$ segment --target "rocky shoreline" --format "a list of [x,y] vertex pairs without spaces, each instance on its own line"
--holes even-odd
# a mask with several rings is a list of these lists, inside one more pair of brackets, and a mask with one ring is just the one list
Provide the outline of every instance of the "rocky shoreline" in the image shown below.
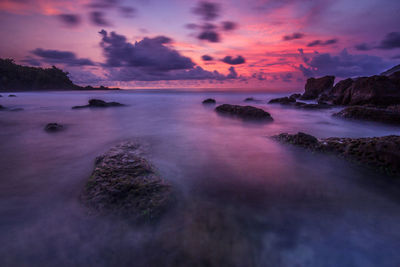
[[331,153],[341,156],[349,160],[354,161],[391,176],[400,177],[400,136],[393,135],[380,137],[354,138],[342,138],[334,137],[319,139],[313,136],[300,132],[296,134],[283,133],[278,135],[272,136],[273,139],[283,143],[290,144],[308,149],[312,151]]

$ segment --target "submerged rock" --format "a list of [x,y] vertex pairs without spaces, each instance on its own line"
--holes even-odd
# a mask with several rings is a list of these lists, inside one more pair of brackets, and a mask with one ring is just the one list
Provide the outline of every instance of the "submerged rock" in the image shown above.
[[54,132],[62,130],[64,128],[63,125],[56,123],[48,123],[45,127],[45,131],[50,132]]
[[364,120],[396,124],[400,124],[400,110],[398,106],[394,106],[387,108],[380,108],[360,106],[351,106],[345,108],[339,112],[332,115],[338,117],[350,119]]
[[296,102],[296,99],[291,97],[282,97],[280,98],[276,98],[272,99],[267,103],[272,104],[276,103],[283,104],[292,104]]
[[216,103],[215,99],[209,98],[207,99],[206,99],[201,103],[206,104],[215,104]]
[[244,100],[246,102],[251,102],[256,100],[252,97],[249,97]]
[[288,143],[304,147],[311,150],[316,151],[333,153],[374,168],[387,174],[395,176],[400,176],[400,136],[393,135],[380,137],[358,138],[342,138],[332,137],[318,140],[318,139],[310,135],[298,132],[298,134],[289,134],[285,133],[274,136],[272,138],[283,143]]
[[9,94],[11,95],[8,95],[8,97],[15,97],[17,96],[13,94]]
[[5,110],[6,108],[1,105],[0,106],[0,110]]
[[95,168],[85,187],[81,197],[82,201],[95,213],[102,214],[118,215],[134,221],[149,220],[157,218],[167,207],[170,203],[172,196],[171,186],[160,177],[152,166],[142,155],[139,145],[131,142],[126,142],[112,148],[107,152],[96,159]]
[[273,120],[270,114],[262,109],[250,106],[244,106],[236,105],[224,104],[219,106],[215,109],[218,113],[236,116],[244,119],[257,120],[264,120],[271,121]]
[[305,92],[301,97],[300,99],[305,100],[309,100],[316,99],[319,95],[325,91],[330,91],[332,88],[334,83],[335,77],[333,76],[324,76],[326,77],[316,78],[309,78],[305,86]]
[[74,109],[86,108],[97,107],[104,108],[107,107],[117,107],[124,106],[123,104],[116,102],[106,102],[102,100],[96,99],[90,99],[88,105],[80,106],[75,106],[71,108]]

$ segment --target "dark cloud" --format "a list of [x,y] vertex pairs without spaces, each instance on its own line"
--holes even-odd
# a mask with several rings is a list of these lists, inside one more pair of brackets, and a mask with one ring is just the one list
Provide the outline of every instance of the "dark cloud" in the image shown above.
[[388,50],[391,49],[400,48],[400,32],[390,32],[392,33],[388,33],[377,48]]
[[238,27],[236,23],[231,21],[225,21],[223,22],[222,23],[222,29],[225,31],[230,31],[234,30]]
[[302,37],[306,36],[302,33],[294,33],[290,35],[286,35],[281,38],[285,41],[288,41],[298,39],[304,38]]
[[127,6],[122,6],[118,8],[119,11],[122,15],[123,16],[127,18],[131,18],[135,16],[137,11],[135,8]]
[[98,11],[94,11],[89,13],[90,20],[94,25],[99,26],[111,26],[111,23],[105,19],[105,13],[103,12]]
[[120,3],[122,1],[118,0],[93,0],[88,6],[92,8],[107,9],[117,7]]
[[291,73],[288,73],[284,74],[280,74],[280,77],[283,82],[292,82],[293,76],[293,74]]
[[184,26],[188,29],[194,29],[192,30],[200,28],[201,26],[198,25],[194,23],[189,23]]
[[208,55],[203,55],[202,58],[203,61],[212,61],[213,59],[214,58]]
[[205,1],[200,1],[197,6],[193,9],[193,13],[197,14],[197,15],[201,16],[202,19],[206,21],[210,21],[215,19],[219,16],[220,8],[219,4],[211,2]]
[[361,44],[356,45],[354,48],[359,51],[367,51],[372,49],[369,45],[365,43],[361,43]]
[[210,30],[206,30],[206,31],[199,32],[201,33],[196,37],[201,40],[206,40],[210,42],[218,42],[220,41],[220,37],[218,32],[216,31]]
[[344,78],[350,77],[372,75],[380,73],[390,66],[386,63],[380,57],[367,55],[350,55],[345,48],[339,55],[332,55],[329,53],[316,53],[309,55],[305,55],[303,51],[303,50],[298,49],[305,65],[301,64],[298,68],[306,77],[313,77],[329,75],[333,75]]
[[315,40],[311,42],[308,44],[307,45],[308,47],[321,46],[325,46],[335,44],[339,41],[336,39],[328,39],[330,40],[323,41],[319,40]]
[[234,58],[231,56],[227,56],[222,59],[222,62],[232,65],[236,65],[245,63],[245,58],[241,57],[243,56],[240,56],[240,55],[235,58]]
[[36,50],[31,51],[32,54],[40,58],[41,61],[51,64],[65,64],[71,66],[72,66],[96,65],[90,59],[82,58],[77,58],[75,54],[72,52],[67,51],[51,50],[47,50],[39,48],[35,49]]
[[153,38],[146,38],[133,44],[129,43],[125,36],[113,32],[109,33],[103,30],[99,33],[103,36],[100,44],[106,57],[106,61],[103,65],[108,69],[108,79],[115,81],[150,81],[173,80],[220,80],[235,79],[239,77],[234,68],[229,68],[229,74],[225,75],[215,71],[208,71],[198,66],[189,58],[182,55],[171,47],[172,40],[164,36],[160,36]]
[[81,23],[81,17],[79,15],[75,14],[62,14],[58,15],[58,17],[65,25],[74,27],[80,25]]
[[251,77],[254,79],[256,79],[260,81],[264,81],[267,80],[267,77],[265,73],[261,72],[257,73],[253,73]]

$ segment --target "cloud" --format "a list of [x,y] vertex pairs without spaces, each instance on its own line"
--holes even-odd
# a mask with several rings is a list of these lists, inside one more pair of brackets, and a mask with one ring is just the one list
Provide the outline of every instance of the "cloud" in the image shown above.
[[218,32],[211,30],[205,30],[207,31],[203,31],[196,37],[201,40],[206,40],[210,42],[218,42],[220,41],[220,37]]
[[208,55],[203,55],[202,58],[203,61],[212,61],[213,59],[214,58]]
[[133,44],[129,43],[125,36],[113,32],[109,33],[103,29],[100,33],[102,40],[100,44],[107,61],[102,65],[108,69],[108,79],[115,81],[149,81],[172,80],[219,80],[236,79],[238,76],[234,68],[230,68],[227,75],[222,74],[217,71],[208,71],[198,66],[188,57],[182,55],[176,50],[171,47],[172,40],[168,37],[162,36],[151,38],[145,38]]
[[[71,66],[84,66],[86,65],[91,66],[95,65],[94,62],[89,59],[85,58],[77,58],[75,54],[72,52],[67,51],[51,50],[47,50],[39,48],[35,49],[36,50],[31,51],[32,54],[40,58],[41,61],[51,64],[63,64]],[[26,59],[29,60],[33,60],[31,59]],[[35,59],[38,60],[40,59]]]
[[137,11],[135,8],[127,6],[122,6],[118,8],[119,11],[122,15],[123,16],[127,18],[131,18],[134,17]]
[[240,56],[240,55],[235,58],[234,58],[231,56],[227,56],[222,59],[222,62],[232,65],[236,65],[245,63],[245,58],[241,57],[243,56]]
[[223,22],[222,23],[222,29],[225,31],[230,31],[234,30],[238,27],[236,23],[231,21],[225,21]]
[[304,38],[302,37],[306,36],[302,33],[294,33],[290,35],[286,35],[281,38],[285,41],[288,41],[298,39]]
[[400,32],[390,32],[392,33],[388,33],[377,48],[382,49],[388,50],[391,49],[400,48]]
[[307,45],[308,47],[321,46],[325,46],[335,44],[339,41],[336,39],[328,39],[330,40],[323,41],[319,40],[315,40],[311,42],[308,44]]
[[220,8],[219,4],[205,1],[200,1],[197,6],[193,9],[193,13],[199,15],[203,20],[208,21],[214,20],[219,16]]
[[359,51],[367,51],[372,49],[373,48],[368,45],[369,44],[364,43],[360,43],[362,44],[355,45],[355,47],[354,48]]
[[65,25],[73,27],[77,26],[81,24],[81,17],[79,15],[75,14],[59,14],[58,17]]
[[105,9],[117,7],[121,1],[119,0],[93,0],[88,6],[92,8],[96,8]]
[[24,59],[20,61],[24,63],[25,63],[31,66],[41,66],[42,64],[39,59],[29,56]]
[[102,12],[98,11],[94,11],[89,13],[90,20],[94,25],[99,26],[111,26],[111,23],[109,22],[104,18],[105,14]]
[[317,52],[308,56],[304,54],[303,50],[299,49],[300,54],[303,60],[304,64],[299,65],[298,69],[302,72],[304,76],[309,77],[314,76],[314,77],[318,76],[333,75],[344,78],[349,77],[373,75],[380,73],[384,70],[390,65],[383,61],[381,57],[366,55],[350,55],[345,48],[337,55],[332,55],[329,53],[323,53],[321,54]]

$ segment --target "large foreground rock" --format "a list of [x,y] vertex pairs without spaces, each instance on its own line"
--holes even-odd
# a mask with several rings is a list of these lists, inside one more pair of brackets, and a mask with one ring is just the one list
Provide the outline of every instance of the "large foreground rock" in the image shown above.
[[360,106],[351,106],[345,108],[339,112],[332,115],[338,117],[350,119],[364,120],[395,124],[400,124],[400,111],[395,109],[395,107],[391,108],[380,108]]
[[304,147],[313,151],[327,152],[340,155],[350,160],[355,161],[374,168],[387,174],[395,176],[400,176],[400,136],[391,135],[391,136],[365,138],[340,138],[334,137],[322,139],[318,139],[310,135],[300,132],[296,134],[291,134],[283,133],[272,137],[275,138],[274,139],[284,143],[288,143],[299,146]]
[[82,200],[94,213],[118,215],[136,221],[148,220],[157,218],[167,207],[172,199],[171,186],[160,177],[148,161],[142,157],[142,153],[138,144],[126,142],[114,147],[104,154],[96,159],[95,168],[85,187],[81,197]]
[[334,76],[324,76],[326,77],[316,78],[309,78],[305,86],[305,92],[301,97],[302,100],[309,100],[316,99],[321,93],[330,91],[333,87],[334,82],[335,78]]
[[215,109],[218,113],[222,114],[231,115],[239,117],[243,119],[256,120],[260,120],[271,121],[273,120],[270,114],[262,109],[250,106],[244,106],[236,105],[224,104],[219,106]]
[[96,99],[90,99],[88,103],[88,105],[80,106],[75,106],[71,108],[73,109],[90,108],[100,108],[113,107],[117,107],[124,106],[123,104],[116,102],[106,102],[102,100]]

